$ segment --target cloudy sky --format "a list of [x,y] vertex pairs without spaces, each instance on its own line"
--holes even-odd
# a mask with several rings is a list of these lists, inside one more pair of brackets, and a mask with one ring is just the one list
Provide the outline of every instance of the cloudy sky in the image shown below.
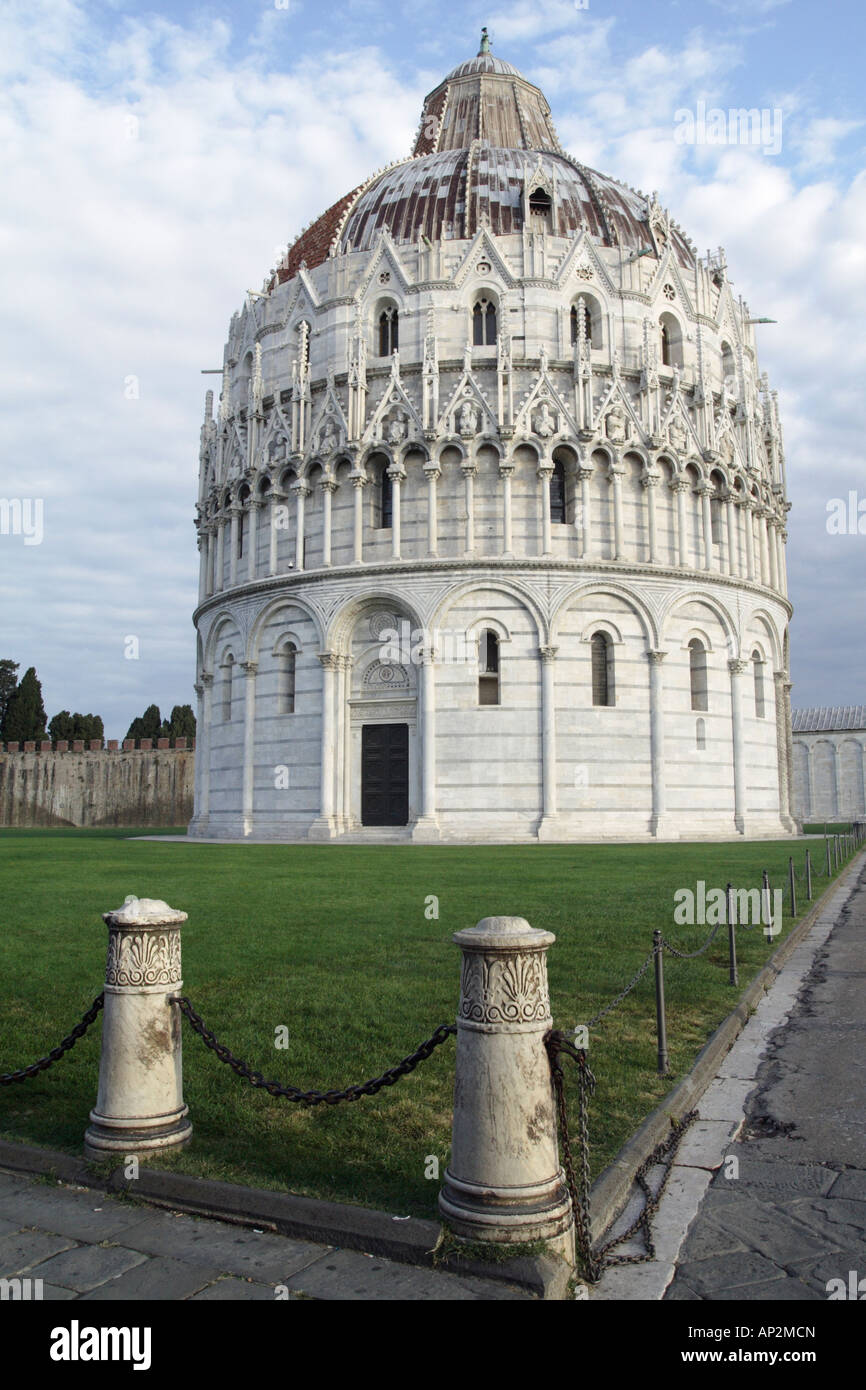
[[[498,52],[544,89],[565,148],[591,166],[660,196],[699,247],[726,247],[730,276],[754,312],[780,321],[759,329],[760,364],[780,393],[788,463],[794,705],[866,703],[864,601],[866,535],[828,535],[827,503],[857,493],[866,533],[866,478],[862,462],[866,336],[866,114],[862,92],[863,8],[857,0],[613,0],[518,0],[503,4],[303,0],[141,6],[122,0],[6,0],[0,14],[0,356],[0,498],[43,501],[43,535],[0,534],[0,655],[38,668],[49,716],[62,708],[102,713],[108,736],[119,737],[145,705],[194,702],[193,612],[199,571],[193,529],[198,441],[207,368],[219,366],[229,318],[302,226],[375,168],[409,152],[423,95],[454,65],[474,53],[485,22]],[[678,142],[678,113],[701,103],[711,108],[754,107],[781,112],[781,150]],[[138,660],[126,659],[130,636],[138,638]]]

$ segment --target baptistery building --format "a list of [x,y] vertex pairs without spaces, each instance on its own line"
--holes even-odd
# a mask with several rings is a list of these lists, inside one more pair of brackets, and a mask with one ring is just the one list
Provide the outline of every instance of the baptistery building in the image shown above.
[[485,33],[479,54],[453,69],[425,100],[412,153],[361,182],[306,228],[230,323],[218,409],[208,393],[200,452],[196,806],[190,835],[207,838],[517,841],[772,834],[793,830],[784,452],[776,398],[757,361],[753,316],[729,284],[723,251],[700,254],[660,201],[589,169],[561,148],[543,92],[491,51]]

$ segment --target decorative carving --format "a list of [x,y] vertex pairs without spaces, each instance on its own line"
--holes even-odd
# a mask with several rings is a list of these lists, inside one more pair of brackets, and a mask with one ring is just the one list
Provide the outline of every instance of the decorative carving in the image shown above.
[[365,673],[363,685],[366,689],[381,689],[385,687],[388,691],[402,688],[408,689],[410,684],[408,674],[405,667],[395,662],[383,662],[375,661]]
[[465,399],[462,404],[459,411],[459,431],[462,437],[473,437],[476,431],[478,416],[477,410],[472,399]]
[[142,986],[179,983],[181,976],[181,954],[179,929],[167,929],[135,931],[110,930],[106,969],[106,984],[117,986]]
[[549,1000],[543,954],[539,952],[501,956],[466,951],[464,955],[461,986],[460,1017],[473,1022],[490,1023],[517,1023],[543,1021],[549,1017]]
[[608,413],[606,419],[606,430],[608,438],[614,443],[621,444],[626,442],[629,434],[626,413],[619,403],[615,401]]
[[540,408],[536,413],[533,425],[534,433],[541,438],[550,438],[557,430],[557,421],[551,411],[547,400],[543,400]]

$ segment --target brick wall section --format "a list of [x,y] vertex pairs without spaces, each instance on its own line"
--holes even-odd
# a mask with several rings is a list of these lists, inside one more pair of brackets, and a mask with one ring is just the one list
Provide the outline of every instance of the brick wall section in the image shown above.
[[0,827],[72,826],[81,827],[114,826],[160,827],[183,826],[193,817],[195,747],[184,747],[186,740],[177,740],[174,748],[149,749],[113,748],[85,750],[82,746],[52,751],[24,751],[13,745],[0,746]]

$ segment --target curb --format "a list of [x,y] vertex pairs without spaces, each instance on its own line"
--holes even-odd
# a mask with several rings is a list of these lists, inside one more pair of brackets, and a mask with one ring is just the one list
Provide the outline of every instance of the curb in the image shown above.
[[646,1119],[595,1181],[590,1190],[591,1229],[594,1242],[599,1240],[619,1215],[630,1195],[636,1170],[670,1131],[671,1119],[679,1119],[692,1108],[714,1078],[720,1061],[729,1050],[747,1022],[758,999],[774,982],[788,958],[809,933],[835,893],[846,889],[846,902],[866,862],[866,852],[861,851],[815,902],[808,913],[793,928],[741,996],[736,1006],[711,1036],[698,1055],[691,1069]]

